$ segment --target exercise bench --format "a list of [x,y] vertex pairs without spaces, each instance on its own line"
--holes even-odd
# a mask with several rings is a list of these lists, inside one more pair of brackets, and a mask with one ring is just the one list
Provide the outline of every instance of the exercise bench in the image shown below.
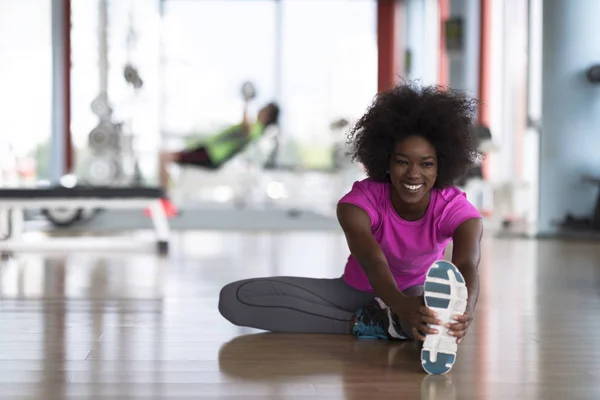
[[0,251],[8,252],[27,243],[21,240],[24,230],[24,209],[36,209],[49,210],[54,208],[73,209],[150,209],[151,217],[157,238],[157,251],[163,255],[168,253],[170,231],[167,217],[160,199],[164,197],[164,191],[158,188],[136,187],[117,188],[113,187],[79,187],[69,188],[61,186],[54,187],[30,188],[6,188],[0,189]]

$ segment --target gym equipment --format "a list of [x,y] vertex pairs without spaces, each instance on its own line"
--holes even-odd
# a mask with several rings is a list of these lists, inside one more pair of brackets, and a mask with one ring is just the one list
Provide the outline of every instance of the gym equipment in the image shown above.
[[113,124],[107,121],[102,121],[88,134],[88,143],[90,148],[94,151],[99,152],[106,151],[112,148],[118,147],[119,143],[119,132],[120,124]]
[[253,83],[249,81],[245,81],[242,85],[241,91],[243,99],[247,102],[254,99],[257,95],[255,87]]
[[[494,209],[494,186],[483,178],[482,160],[476,160],[473,166],[467,171],[466,175],[460,178],[455,184],[468,195],[467,197],[475,207],[485,214]],[[483,154],[489,154],[498,151],[498,146],[494,143],[491,131],[486,125],[479,125],[475,128],[478,142],[478,150]],[[515,182],[512,188],[510,189],[511,197],[513,197],[512,193],[521,190],[521,183]],[[511,214],[514,208],[511,201],[510,209],[506,210],[507,214]]]
[[333,133],[332,156],[332,164],[334,170],[341,170],[349,167],[352,163],[351,157],[348,156],[348,149],[346,145],[345,137],[342,133],[350,126],[350,122],[344,118],[334,120],[330,125],[330,129]]
[[100,92],[98,96],[92,101],[91,106],[91,111],[102,121],[110,121],[113,111],[111,107],[109,106],[107,98],[107,92]]
[[[0,189],[0,244],[0,251],[4,253],[21,248],[29,248],[29,244],[21,240],[24,229],[24,220],[23,215],[25,209],[41,209],[66,210],[63,215],[68,225],[72,224],[74,216],[81,218],[83,214],[82,209],[111,208],[115,209],[140,208],[150,207],[152,220],[156,236],[157,253],[164,255],[168,253],[169,234],[169,224],[160,200],[165,196],[163,190],[156,188],[147,188],[133,187],[129,188],[97,187],[92,188],[82,187],[69,188],[59,186],[57,187],[13,189]],[[42,243],[52,248],[52,240],[44,240]],[[53,218],[60,224],[58,219],[60,214],[55,213]],[[73,248],[77,247],[77,238],[73,238]]]
[[565,217],[563,221],[558,225],[564,229],[586,231],[593,231],[597,232],[600,231],[600,177],[592,175],[584,175],[581,179],[582,182],[590,185],[595,186],[599,189],[596,199],[594,209],[590,217],[584,218],[576,217],[569,213]]
[[[334,149],[334,154],[340,153],[338,167],[318,170],[305,168],[292,161],[291,165],[282,166],[273,155],[278,147],[280,136],[277,126],[269,126],[263,134],[248,142],[241,141],[231,153],[232,157],[219,158],[217,169],[203,168],[199,166],[173,163],[168,166],[173,185],[169,192],[171,199],[179,209],[189,208],[192,200],[203,203],[228,203],[238,208],[250,206],[282,207],[288,209],[291,217],[297,217],[301,202],[296,192],[315,181],[316,176],[327,176],[328,184],[333,184],[341,188],[345,188],[352,183],[360,172],[344,154],[343,134],[336,135],[336,143],[340,142],[339,149]],[[234,126],[229,132],[227,130],[214,136],[204,143],[216,143],[222,138],[235,142],[237,133]],[[245,82],[240,90],[246,100],[256,93],[251,82]],[[348,125],[348,121],[341,120],[331,126],[331,130],[342,129]]]
[[[132,151],[132,137],[123,134],[123,123],[115,123],[111,121],[112,110],[108,103],[106,93],[100,93],[92,103],[91,108],[99,119],[98,123],[90,132],[88,136],[88,146],[92,155],[83,161],[83,169],[78,179],[74,178],[74,182],[68,185],[62,185],[66,188],[75,186],[79,179],[81,186],[98,188],[139,186],[140,178],[137,174],[137,161]],[[89,219],[96,215],[100,209],[73,208],[73,204],[64,204],[59,208],[44,207],[41,212],[55,227],[66,227],[84,219]],[[46,190],[46,188],[41,188],[37,190]]]
[[127,64],[124,69],[124,77],[126,81],[127,82],[131,84],[135,89],[140,89],[143,85],[143,80],[141,79],[137,69],[130,64]]
[[248,200],[262,195],[266,192],[261,189],[262,169],[276,144],[276,139],[279,134],[278,128],[274,126],[269,126],[261,137],[245,146],[245,148],[226,161],[224,165],[217,170],[210,170],[191,165],[172,165],[168,168],[173,168],[174,184],[170,191],[170,196],[179,207],[193,199],[221,202],[233,201],[236,206],[244,206]]
[[84,181],[91,186],[105,186],[116,185],[123,173],[121,165],[117,155],[108,153],[106,154],[102,154],[88,160],[86,164],[86,173]]
[[63,208],[42,209],[42,214],[55,226],[60,227],[64,227],[69,226],[80,220],[83,214],[83,209],[66,208],[62,207]]
[[[130,188],[134,189],[141,186],[142,179],[137,157],[134,150],[134,135],[123,128],[132,126],[131,121],[126,123],[113,121],[113,110],[110,105],[108,91],[108,57],[106,24],[107,26],[107,6],[105,1],[101,7],[99,26],[100,40],[99,52],[100,92],[91,104],[91,110],[98,118],[98,123],[88,134],[88,145],[91,155],[83,161],[82,170],[77,171],[80,186],[75,188],[76,181],[69,185],[62,185],[61,191],[73,187],[72,193],[82,201],[72,202],[62,202],[60,208],[54,208],[49,205],[42,210],[42,214],[56,227],[65,227],[87,218],[92,218],[99,210],[79,207],[75,207],[74,203],[80,206],[84,204],[96,204],[99,208],[111,202],[105,201],[99,203],[84,201],[79,198],[80,193],[89,189],[81,186],[87,186],[110,193],[109,188]],[[126,62],[123,69],[123,75],[125,82],[133,87],[132,103],[137,101],[139,93],[144,83],[135,64],[135,47],[137,43],[137,36],[133,19],[134,11],[133,5],[130,3],[130,22],[127,34],[127,53]],[[39,188],[38,191],[59,190],[58,188]]]
[[[142,180],[133,146],[133,134],[126,134],[124,130],[124,122],[112,122],[112,110],[108,104],[106,94],[102,93],[92,102],[91,109],[99,117],[99,122],[90,132],[88,136],[88,146],[92,155],[84,161],[81,179],[85,185],[94,186],[105,186],[118,187],[139,186]],[[133,67],[127,65],[126,70],[132,85],[141,85],[141,80]]]
[[[260,177],[258,172],[271,156],[276,146],[276,139],[279,133],[276,126],[268,126],[264,132],[258,130],[258,125],[251,126],[249,134],[242,132],[241,125],[235,125],[209,138],[205,139],[204,143],[214,149],[218,147],[221,154],[228,153],[212,161],[218,166],[214,169],[209,169],[194,165],[182,164],[171,165],[167,168],[172,170],[170,175],[174,177],[174,186],[170,191],[170,196],[179,207],[193,198],[221,202],[233,201],[238,206],[243,206],[249,196],[255,193]],[[240,90],[241,95],[246,106],[257,96],[256,86],[250,81],[242,82]]]
[[587,175],[582,178],[583,183],[584,182],[598,187],[599,191],[597,196],[595,205],[593,213],[591,218],[590,225],[592,229],[600,231],[600,177],[596,176]]
[[[130,132],[126,132],[125,127],[132,127],[131,120],[126,123],[114,121],[112,117],[113,111],[109,103],[108,87],[106,74],[108,69],[107,56],[107,50],[104,46],[100,46],[101,73],[100,86],[100,92],[91,105],[92,112],[100,119],[97,126],[92,129],[88,136],[88,141],[91,157],[85,161],[81,180],[87,185],[100,187],[104,186],[117,187],[140,186],[142,179],[137,158],[134,149],[134,135]],[[123,68],[123,77],[126,83],[133,87],[132,103],[136,103],[140,91],[144,83],[134,61],[136,57],[137,35],[134,16],[134,8],[130,4],[129,17],[129,27],[126,40],[126,62]],[[100,36],[101,41],[107,41],[106,33],[104,30]]]
[[600,83],[600,65],[595,65],[589,68],[588,68],[586,72],[586,76],[589,82],[592,83],[596,84]]

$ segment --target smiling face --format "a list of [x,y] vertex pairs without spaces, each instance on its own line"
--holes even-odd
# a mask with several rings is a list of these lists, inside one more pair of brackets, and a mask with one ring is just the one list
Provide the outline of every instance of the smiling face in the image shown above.
[[428,141],[421,137],[417,136],[411,136],[397,143],[390,158],[389,173],[391,183],[394,189],[396,199],[400,201],[400,205],[412,207],[422,205],[427,208],[429,201],[429,192],[436,182],[438,163],[436,150]]

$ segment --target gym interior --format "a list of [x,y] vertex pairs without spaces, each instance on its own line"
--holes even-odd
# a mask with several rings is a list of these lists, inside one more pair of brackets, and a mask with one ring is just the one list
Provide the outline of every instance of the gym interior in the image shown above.
[[[600,305],[600,134],[600,23],[599,0],[5,0],[0,2],[0,127],[0,371],[0,396],[12,399],[354,398],[451,399],[599,399],[598,322],[593,316]],[[424,374],[415,346],[336,335],[277,333],[233,325],[218,312],[219,292],[228,282],[262,276],[340,277],[350,252],[336,215],[336,204],[367,172],[348,152],[348,132],[377,96],[405,79],[465,92],[479,101],[476,121],[481,158],[457,185],[483,217],[478,310],[450,374]],[[209,163],[195,163],[204,154],[187,152],[199,143],[216,143]],[[237,129],[267,116],[269,122],[240,142]]]

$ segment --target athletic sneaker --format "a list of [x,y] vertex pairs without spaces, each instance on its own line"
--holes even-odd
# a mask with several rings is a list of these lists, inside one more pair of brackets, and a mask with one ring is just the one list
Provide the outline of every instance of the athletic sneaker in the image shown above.
[[390,340],[404,340],[409,338],[402,330],[396,316],[386,304],[380,299],[376,297],[355,313],[356,317],[355,323],[352,329],[353,334],[360,338]]
[[[449,261],[436,261],[427,272],[424,288],[425,305],[438,313],[438,318],[444,323],[451,323],[455,322],[452,318],[457,315],[462,315],[466,312],[468,294],[464,278],[457,268]],[[457,348],[456,338],[448,334],[448,329],[443,326],[431,326],[438,330],[439,334],[427,334],[421,352],[421,360],[424,370],[430,374],[444,374],[450,371],[456,360]]]

